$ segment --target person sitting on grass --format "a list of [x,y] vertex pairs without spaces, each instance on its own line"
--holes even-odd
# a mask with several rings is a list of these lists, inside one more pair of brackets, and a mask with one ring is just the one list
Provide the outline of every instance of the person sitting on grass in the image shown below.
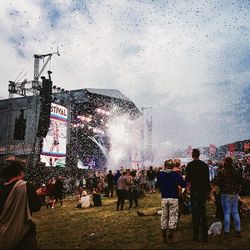
[[86,209],[84,208],[89,208],[91,204],[91,198],[89,194],[88,196],[88,193],[84,190],[82,193],[82,195],[78,203],[76,208],[82,208]]
[[92,194],[93,204],[94,202],[94,207],[97,207],[102,206],[101,195],[99,194],[94,190],[93,190]]

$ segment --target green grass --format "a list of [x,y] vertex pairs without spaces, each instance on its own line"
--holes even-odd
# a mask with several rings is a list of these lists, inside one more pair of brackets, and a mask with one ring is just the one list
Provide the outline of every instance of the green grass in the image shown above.
[[[37,226],[37,235],[39,247],[43,249],[250,249],[250,218],[242,218],[242,238],[238,238],[234,237],[234,230],[232,230],[230,239],[225,239],[220,235],[209,238],[208,243],[196,243],[191,241],[192,237],[192,226],[191,215],[182,215],[179,226],[179,230],[175,234],[177,243],[170,245],[161,241],[160,216],[151,216],[139,217],[134,209],[128,210],[128,200],[125,204],[125,210],[121,211],[116,211],[116,198],[103,198],[103,207],[95,208],[91,208],[86,210],[74,209],[77,203],[75,197],[70,197],[64,201],[66,206],[62,208],[57,204],[54,210],[43,207],[40,212],[33,214],[33,219]],[[154,194],[149,194],[145,197],[139,200],[139,210],[147,211],[160,209],[160,196],[158,192]],[[207,211],[209,225],[216,220],[213,217],[214,211],[214,205],[209,202]],[[250,197],[243,197],[244,203],[250,205]]]

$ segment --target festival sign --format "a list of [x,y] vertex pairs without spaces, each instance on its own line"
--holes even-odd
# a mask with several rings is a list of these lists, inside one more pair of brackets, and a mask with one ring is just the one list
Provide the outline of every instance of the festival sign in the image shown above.
[[45,163],[46,166],[65,166],[66,152],[67,127],[67,121],[68,117],[67,108],[57,104],[52,103],[51,105],[50,122],[50,126],[46,138],[43,139],[43,146],[40,161]]

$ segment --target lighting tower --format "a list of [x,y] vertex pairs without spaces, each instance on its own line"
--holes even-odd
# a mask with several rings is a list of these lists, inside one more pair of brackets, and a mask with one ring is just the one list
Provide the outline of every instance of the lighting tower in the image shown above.
[[[21,82],[13,81],[9,81],[9,89],[8,87],[9,94],[9,98],[13,98],[15,94],[23,96],[34,95],[38,95],[41,84],[39,81],[39,77],[41,76],[50,60],[53,54],[57,54],[59,57],[60,55],[57,47],[57,52],[41,55],[34,54],[34,79],[30,81],[26,79]],[[40,67],[40,60],[45,60],[43,59],[47,58],[43,65],[41,69],[39,69]]]

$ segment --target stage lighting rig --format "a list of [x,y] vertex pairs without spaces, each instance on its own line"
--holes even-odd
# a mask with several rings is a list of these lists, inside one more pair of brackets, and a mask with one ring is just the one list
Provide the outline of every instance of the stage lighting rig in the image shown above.
[[82,116],[78,115],[77,118],[83,122],[88,122],[88,123],[92,121],[92,116],[91,115],[89,116]]
[[110,114],[110,112],[100,108],[97,108],[96,111],[98,114],[109,116]]

